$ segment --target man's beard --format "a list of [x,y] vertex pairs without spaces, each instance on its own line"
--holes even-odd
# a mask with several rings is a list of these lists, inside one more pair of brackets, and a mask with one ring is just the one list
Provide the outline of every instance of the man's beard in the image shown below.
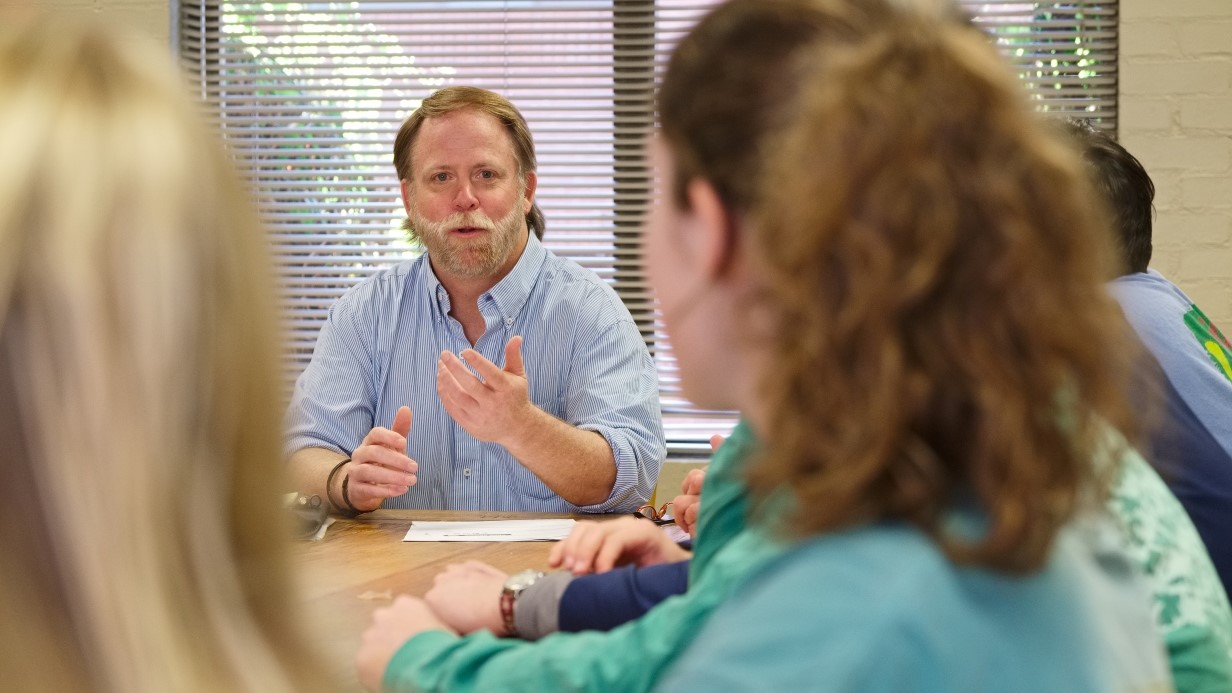
[[[508,259],[523,232],[522,223],[525,217],[525,202],[520,196],[516,203],[506,216],[494,222],[483,212],[456,213],[438,222],[429,221],[412,208],[409,221],[410,226],[426,248],[433,266],[451,275],[467,278],[481,278],[495,275]],[[483,228],[486,232],[472,238],[453,237],[451,231],[457,228]]]

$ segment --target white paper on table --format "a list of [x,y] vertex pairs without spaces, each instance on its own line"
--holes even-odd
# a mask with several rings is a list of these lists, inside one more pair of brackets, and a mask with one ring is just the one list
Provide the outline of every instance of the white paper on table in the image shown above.
[[505,542],[528,541],[553,541],[565,538],[576,523],[571,519],[534,519],[530,520],[467,521],[414,521],[404,537],[403,541],[453,542]]

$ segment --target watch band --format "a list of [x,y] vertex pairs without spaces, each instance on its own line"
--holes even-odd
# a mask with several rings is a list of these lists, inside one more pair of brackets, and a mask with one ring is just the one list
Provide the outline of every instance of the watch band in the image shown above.
[[502,619],[505,630],[506,637],[520,637],[517,631],[514,613],[514,606],[516,595],[512,590],[506,588],[502,590],[500,598],[500,607]]

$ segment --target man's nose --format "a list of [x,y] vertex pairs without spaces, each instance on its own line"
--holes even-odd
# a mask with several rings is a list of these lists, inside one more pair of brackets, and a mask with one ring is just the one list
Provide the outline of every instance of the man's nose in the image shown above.
[[478,207],[478,200],[473,191],[470,183],[466,181],[460,183],[455,193],[454,207],[460,211],[467,211],[472,210]]

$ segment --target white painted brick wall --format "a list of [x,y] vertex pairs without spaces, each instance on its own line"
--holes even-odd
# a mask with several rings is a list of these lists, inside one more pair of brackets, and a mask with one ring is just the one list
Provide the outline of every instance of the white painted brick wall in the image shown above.
[[1120,139],[1145,165],[1158,187],[1153,266],[1174,280],[1226,334],[1232,334],[1232,0],[1121,0],[1120,109]]

